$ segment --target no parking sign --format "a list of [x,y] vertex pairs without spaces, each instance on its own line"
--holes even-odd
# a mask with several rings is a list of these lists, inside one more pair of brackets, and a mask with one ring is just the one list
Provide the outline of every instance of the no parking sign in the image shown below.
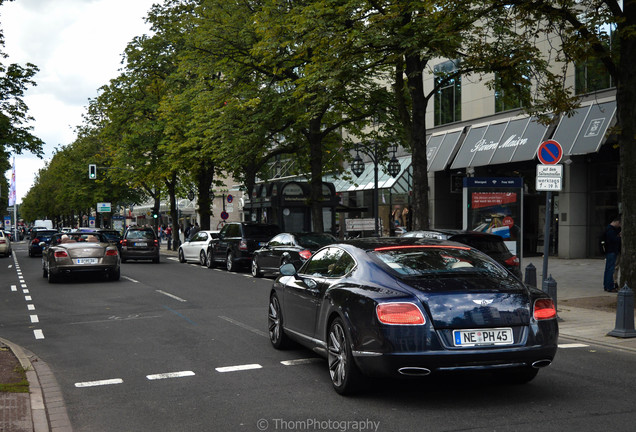
[[540,144],[537,152],[537,156],[540,162],[545,165],[553,165],[559,163],[563,155],[563,151],[561,145],[557,141],[553,140],[548,140]]

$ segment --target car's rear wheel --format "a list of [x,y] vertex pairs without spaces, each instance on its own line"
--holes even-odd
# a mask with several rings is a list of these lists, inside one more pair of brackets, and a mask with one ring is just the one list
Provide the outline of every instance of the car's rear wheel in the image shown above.
[[227,253],[226,260],[226,267],[227,271],[233,272],[236,271],[236,267],[237,267],[234,261],[234,257],[232,252],[231,251]]
[[346,330],[344,322],[341,318],[336,318],[330,325],[327,339],[328,353],[328,365],[332,384],[337,393],[342,394],[349,394],[353,393],[359,388],[362,378],[362,376],[355,363],[352,356],[349,337]]
[[206,252],[203,250],[201,250],[200,253],[199,261],[201,266],[205,266],[207,261]]
[[110,279],[114,281],[116,281],[120,280],[120,268],[117,268],[117,269],[111,272],[110,275]]
[[180,263],[184,263],[186,262],[183,251],[181,248],[178,251],[178,259]]
[[51,283],[56,283],[58,279],[58,277],[56,276],[49,270],[47,275],[48,279],[48,283],[53,284]]
[[268,316],[268,326],[270,342],[277,349],[284,349],[289,345],[290,341],[283,328],[283,316],[279,300],[276,294],[272,294],[270,297]]
[[252,276],[256,278],[258,278],[262,277],[263,273],[260,268],[257,262],[256,258],[255,256],[252,260],[251,271]]

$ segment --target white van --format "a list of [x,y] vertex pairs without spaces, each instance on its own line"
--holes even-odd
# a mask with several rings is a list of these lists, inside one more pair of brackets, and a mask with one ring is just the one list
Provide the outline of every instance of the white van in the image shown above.
[[53,224],[52,220],[35,220],[35,222],[33,226],[36,227],[41,228],[39,227],[45,228],[51,230],[53,229]]

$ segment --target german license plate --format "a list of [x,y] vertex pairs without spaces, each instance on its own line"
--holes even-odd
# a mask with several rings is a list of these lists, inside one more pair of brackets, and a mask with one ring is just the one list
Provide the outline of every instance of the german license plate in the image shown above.
[[491,329],[456,330],[453,331],[454,341],[454,345],[458,347],[466,347],[490,345],[509,345],[514,343],[512,328],[493,328]]
[[75,259],[75,263],[80,265],[89,264],[96,264],[98,263],[98,259],[96,258],[77,258],[79,259]]
[[145,247],[147,246],[147,242],[137,242],[133,244],[135,245],[133,246],[141,247]]

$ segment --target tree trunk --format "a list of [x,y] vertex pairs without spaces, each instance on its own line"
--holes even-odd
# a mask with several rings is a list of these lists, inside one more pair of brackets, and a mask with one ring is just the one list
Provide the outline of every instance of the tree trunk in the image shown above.
[[412,230],[424,230],[429,228],[429,212],[426,137],[426,123],[425,118],[427,106],[427,100],[424,95],[422,71],[423,63],[419,55],[415,54],[409,54],[405,56],[408,87],[412,104],[410,142],[412,157],[413,180],[412,189]]
[[310,188],[310,198],[311,217],[313,224],[312,230],[315,232],[324,232],[324,225],[322,207],[322,179],[323,173],[322,158],[323,154],[322,147],[322,137],[320,132],[321,118],[313,118],[310,123],[309,139],[310,153],[310,167],[311,171]]
[[200,219],[200,224],[201,230],[210,230],[211,206],[210,191],[214,179],[215,169],[214,163],[210,162],[202,161],[197,176],[197,185],[198,195],[197,199],[198,203],[198,211]]
[[635,145],[636,129],[636,81],[631,76],[633,72],[633,60],[636,55],[636,39],[632,35],[633,24],[636,20],[636,2],[624,2],[624,14],[627,18],[627,22],[619,25],[619,31],[620,39],[619,43],[620,51],[619,76],[617,80],[617,120],[621,129],[618,134],[618,142],[620,149],[620,179],[619,190],[622,207],[622,241],[620,281],[621,287],[626,283],[631,289],[636,289],[636,267],[632,265],[636,257],[636,169],[636,149]]

